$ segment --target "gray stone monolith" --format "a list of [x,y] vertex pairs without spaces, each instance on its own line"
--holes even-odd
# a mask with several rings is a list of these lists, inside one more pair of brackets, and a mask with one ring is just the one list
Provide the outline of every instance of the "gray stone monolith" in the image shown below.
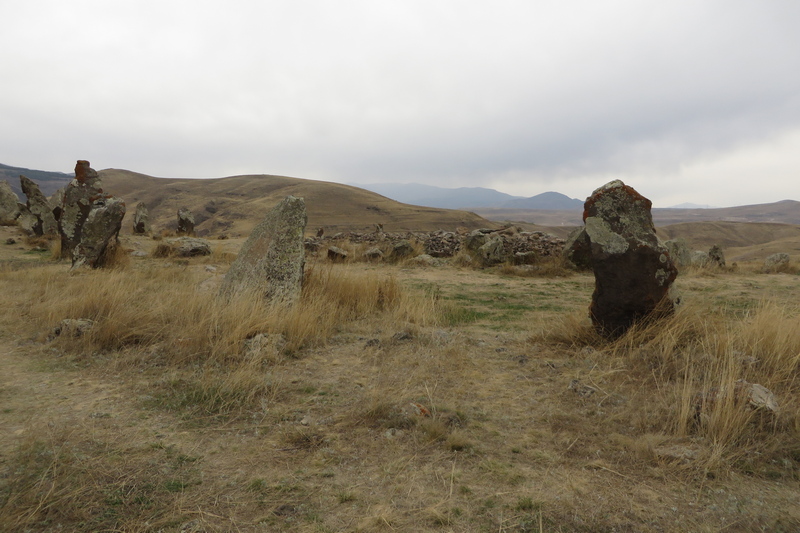
[[75,177],[64,190],[62,198],[61,211],[58,221],[58,226],[61,239],[61,255],[72,260],[75,247],[79,244],[81,237],[81,230],[91,210],[95,200],[104,196],[101,181],[96,171],[91,168],[89,162],[84,160],[78,160],[75,169]]
[[674,309],[674,302],[670,294],[670,288],[677,275],[677,270],[670,257],[667,249],[656,236],[651,213],[651,202],[621,181],[615,180],[599,188],[586,200],[583,214],[585,237],[589,247],[589,256],[596,282],[590,310],[591,319],[597,331],[608,337],[619,336],[641,319],[654,318],[671,314]]
[[20,181],[21,189],[27,198],[26,205],[29,211],[37,220],[32,229],[32,235],[43,236],[51,235],[54,236],[58,234],[58,227],[51,207],[47,199],[42,193],[37,184],[25,176],[20,175]]
[[80,239],[72,254],[72,268],[87,266],[94,268],[102,267],[106,254],[113,240],[117,240],[126,208],[123,200],[113,197],[95,199],[86,219],[82,225]]
[[288,196],[269,212],[261,223],[254,228],[225,277],[220,288],[220,295],[229,298],[239,294],[254,292],[261,295],[268,301],[278,303],[291,303],[299,299],[301,292],[305,259],[304,234],[307,218],[304,200],[293,196]]
[[6,180],[0,180],[0,225],[6,226],[15,224],[17,219],[20,215],[19,199],[9,184]]
[[150,232],[149,213],[146,206],[143,202],[139,202],[136,207],[133,223],[133,233],[138,234],[146,234]]
[[177,234],[190,236],[194,235],[195,218],[189,209],[185,207],[182,208],[177,211]]

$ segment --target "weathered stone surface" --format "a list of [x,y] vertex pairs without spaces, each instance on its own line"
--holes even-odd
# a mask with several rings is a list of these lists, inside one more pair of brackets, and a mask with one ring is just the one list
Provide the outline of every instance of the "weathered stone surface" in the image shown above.
[[717,245],[715,245],[710,248],[708,252],[709,262],[712,266],[720,267],[725,267],[726,265],[724,254],[721,247]]
[[80,160],[76,162],[75,173],[76,177],[68,184],[64,192],[61,208],[61,212],[58,222],[58,227],[61,238],[61,248],[62,256],[72,259],[74,250],[78,245],[81,239],[82,228],[96,200],[109,197],[103,193],[101,181],[97,174],[90,166],[89,161]]
[[377,261],[383,259],[384,255],[383,251],[377,247],[372,247],[364,252],[363,255],[364,258],[371,261]]
[[58,231],[58,227],[50,205],[46,197],[44,196],[36,183],[24,176],[20,175],[20,182],[21,188],[27,199],[26,205],[29,212],[38,220],[33,227],[33,234],[38,236],[47,235],[57,235]]
[[207,240],[199,238],[189,237],[178,237],[180,238],[170,239],[167,242],[171,249],[171,255],[182,257],[207,256],[212,254],[211,243]]
[[189,235],[190,236],[194,234],[195,218],[189,209],[184,207],[177,212],[177,234]]
[[668,240],[664,242],[664,244],[669,252],[671,258],[674,264],[678,267],[690,266],[692,263],[692,253],[684,239],[677,239],[673,240]]
[[219,295],[230,297],[239,293],[257,292],[270,301],[278,303],[291,303],[298,299],[301,292],[305,258],[303,235],[307,220],[304,199],[288,196],[267,214],[265,218],[253,231],[242,247],[238,257],[231,266],[223,281]]
[[503,263],[510,259],[511,256],[505,245],[505,239],[500,235],[495,234],[489,237],[483,245],[478,248],[477,254],[484,266],[490,266]]
[[14,225],[17,219],[20,215],[19,200],[16,194],[11,188],[10,184],[5,180],[0,180],[0,225]]
[[564,245],[564,256],[577,267],[581,269],[591,269],[591,245],[585,228],[581,227],[571,232]]
[[65,187],[57,190],[48,200],[54,216],[57,222],[59,221],[61,216],[64,199],[65,192],[67,187]]
[[138,234],[146,234],[150,232],[149,213],[146,206],[143,202],[139,202],[136,207],[133,223],[133,233]]
[[775,253],[765,258],[764,265],[764,272],[776,272],[786,268],[790,262],[790,258],[789,254],[785,253]]
[[704,267],[708,265],[710,261],[708,253],[701,250],[697,250],[691,253],[691,265],[698,267]]
[[393,258],[398,259],[405,258],[411,256],[414,252],[413,246],[410,241],[404,239],[397,242],[393,245],[391,254]]
[[586,201],[583,217],[584,227],[590,248],[591,265],[595,275],[596,282],[590,312],[593,324],[600,333],[612,337],[622,334],[639,319],[670,314],[674,309],[674,303],[668,292],[678,273],[666,248],[657,238],[652,220],[650,201],[618,179],[598,188]]
[[327,255],[328,259],[332,261],[343,261],[347,258],[348,254],[345,250],[336,246],[331,246],[328,248]]
[[120,199],[113,197],[101,197],[94,200],[85,221],[82,225],[80,239],[77,245],[72,252],[72,268],[77,268],[83,266],[88,266],[95,268],[102,266],[108,249],[111,244],[112,239],[117,240],[118,236],[126,210],[125,202]]
[[419,266],[432,267],[441,266],[443,263],[443,261],[428,254],[421,254],[411,259],[411,263]]

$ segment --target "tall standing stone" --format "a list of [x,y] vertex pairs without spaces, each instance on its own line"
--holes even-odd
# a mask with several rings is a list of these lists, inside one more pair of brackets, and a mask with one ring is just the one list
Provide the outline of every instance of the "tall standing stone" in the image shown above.
[[225,277],[220,289],[220,296],[230,297],[237,294],[256,292],[269,301],[280,303],[291,303],[298,299],[301,292],[305,255],[303,238],[307,217],[304,200],[293,196],[288,196],[269,212],[261,223],[255,227]]
[[14,225],[20,214],[19,200],[16,194],[11,188],[10,184],[5,180],[0,180],[0,225]]
[[73,267],[88,266],[95,268],[102,266],[111,241],[117,239],[126,209],[124,201],[103,192],[101,180],[88,161],[78,160],[75,169],[75,178],[69,183],[64,192],[58,224],[62,246],[62,255],[70,259]]
[[177,234],[182,235],[192,236],[194,233],[195,220],[193,215],[188,208],[183,207],[177,211]]
[[583,216],[584,224],[583,233],[576,241],[588,247],[590,263],[595,275],[595,288],[590,309],[591,320],[599,333],[610,337],[619,336],[640,319],[664,316],[674,311],[674,303],[669,293],[678,272],[666,248],[656,236],[651,213],[651,202],[621,181],[615,180],[599,188],[586,200]]
[[136,207],[133,223],[133,233],[138,234],[145,234],[150,232],[149,213],[144,202],[139,202]]
[[26,205],[30,214],[34,216],[37,221],[33,228],[33,234],[40,236],[45,235],[52,235],[54,236],[58,234],[58,227],[50,205],[47,199],[41,192],[37,184],[25,176],[20,175],[20,180],[21,188],[27,199]]

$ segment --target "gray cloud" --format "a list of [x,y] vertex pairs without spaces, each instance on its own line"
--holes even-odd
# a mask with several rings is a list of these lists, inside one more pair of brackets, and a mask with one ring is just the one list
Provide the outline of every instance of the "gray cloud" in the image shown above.
[[[0,10],[6,25],[0,39],[0,68],[9,81],[0,88],[0,163],[67,171],[76,158],[89,158],[96,168],[121,167],[161,176],[213,177],[246,172],[275,173],[345,182],[418,181],[445,186],[502,186],[512,194],[534,194],[550,188],[567,192],[613,175],[667,198],[674,194],[657,184],[678,183],[702,164],[711,172],[708,158],[722,161],[767,143],[777,150],[798,150],[782,141],[800,129],[800,5],[787,2],[718,1],[649,3],[631,1],[537,2],[327,2],[102,1],[5,3]],[[695,178],[683,201],[745,203],[718,189],[718,175]],[[782,171],[767,189],[791,198],[794,185]],[[764,157],[752,160],[752,173],[762,173]],[[753,198],[745,189],[739,198]]]

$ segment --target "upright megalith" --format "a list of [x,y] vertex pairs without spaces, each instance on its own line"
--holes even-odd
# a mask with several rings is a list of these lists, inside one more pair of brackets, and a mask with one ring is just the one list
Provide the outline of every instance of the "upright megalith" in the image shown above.
[[308,220],[304,200],[293,196],[288,196],[269,212],[261,223],[254,228],[225,277],[220,288],[220,295],[228,298],[243,293],[258,293],[269,301],[279,303],[292,303],[298,299],[301,291],[305,258],[304,241],[304,231]]
[[6,226],[15,224],[17,219],[21,214],[18,197],[6,180],[0,180],[0,225]]
[[581,235],[573,241],[588,249],[588,260],[595,275],[595,289],[590,307],[591,320],[599,333],[611,337],[619,336],[640,319],[663,316],[674,312],[674,303],[670,293],[671,286],[677,275],[677,270],[671,259],[667,249],[656,236],[651,213],[651,202],[621,181],[615,180],[594,191],[586,201],[583,215],[584,225]]
[[139,202],[136,207],[133,223],[133,233],[138,234],[146,234],[150,232],[149,213],[146,206],[143,202]]
[[42,193],[37,184],[25,176],[20,175],[20,181],[21,189],[27,198],[26,207],[28,212],[35,218],[35,222],[29,227],[28,225],[23,226],[24,231],[37,236],[46,236],[50,235],[54,236],[58,234],[58,227],[51,207],[47,199]]
[[112,239],[117,239],[126,210],[125,203],[120,199],[103,192],[101,179],[88,161],[78,160],[75,169],[75,177],[64,190],[58,226],[61,239],[61,248],[62,256],[69,258],[74,268],[85,265],[95,268],[102,265]]
[[177,234],[190,236],[194,235],[195,218],[189,209],[185,207],[178,209],[177,216]]

